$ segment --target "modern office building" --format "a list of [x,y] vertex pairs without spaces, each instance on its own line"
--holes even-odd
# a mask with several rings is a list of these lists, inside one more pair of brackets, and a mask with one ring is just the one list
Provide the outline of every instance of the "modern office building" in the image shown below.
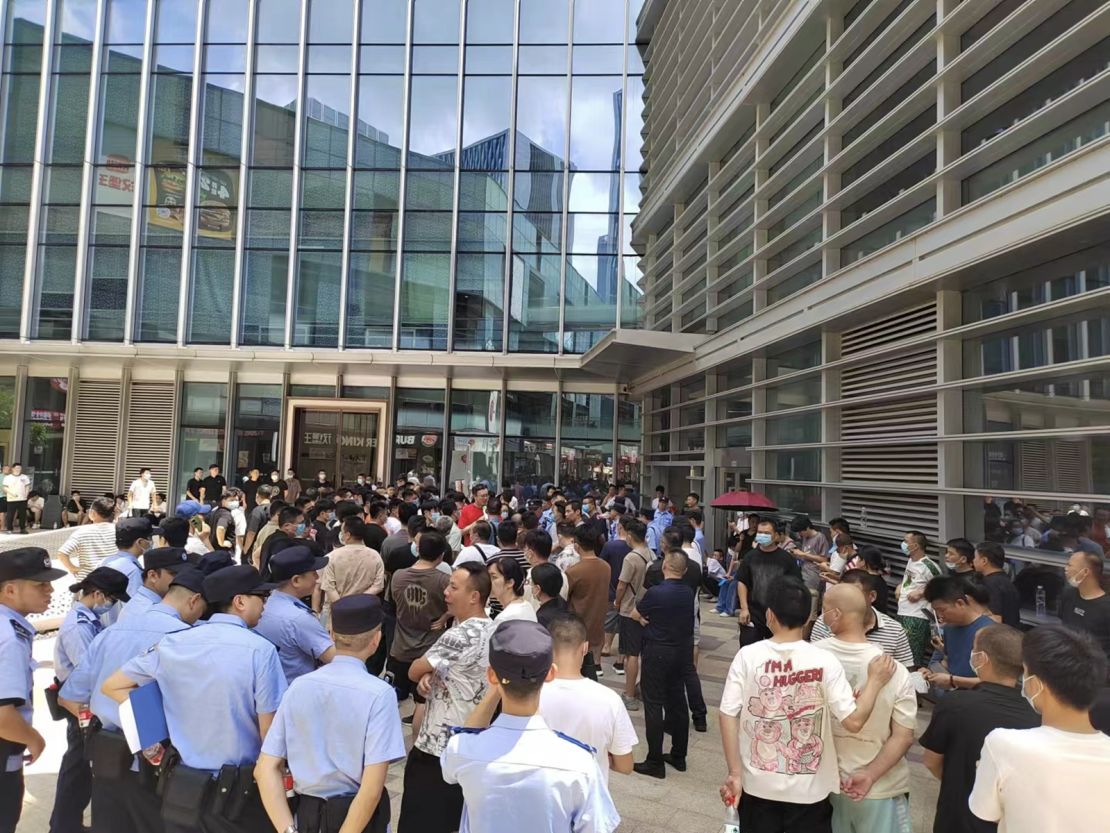
[[[661,481],[675,494],[689,487],[705,495],[748,482],[784,507],[826,520],[847,517],[862,540],[894,545],[907,529],[919,529],[935,541],[958,535],[1012,541],[1017,534],[999,529],[1019,497],[1051,518],[1078,504],[1091,513],[1110,497],[1110,2],[1092,0],[646,0],[638,33],[647,46],[644,196],[632,240],[643,252],[644,326],[662,352],[619,375],[644,402],[644,484]],[[631,333],[616,333],[594,353],[630,351]],[[1042,550],[1022,556],[1033,561],[1057,561],[1061,554]],[[1062,551],[1070,542],[1050,535],[1043,546]],[[1105,541],[1101,513],[1092,535]]]
[[643,64],[633,38],[642,0],[9,0],[3,3],[0,111],[0,458],[21,460],[41,491],[119,492],[146,465],[173,499],[195,467],[219,462],[227,472],[293,467],[308,478],[319,468],[345,483],[364,471],[381,478],[414,472],[457,482],[513,480],[522,489],[557,480],[576,487],[639,477],[639,406],[619,397],[614,376],[582,368],[582,356],[618,326],[638,327],[641,295],[629,228],[640,201]]

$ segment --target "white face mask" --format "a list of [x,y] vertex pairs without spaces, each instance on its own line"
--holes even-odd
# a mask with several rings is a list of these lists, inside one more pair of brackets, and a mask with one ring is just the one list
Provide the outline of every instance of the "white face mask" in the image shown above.
[[1041,684],[1041,688],[1034,696],[1027,693],[1027,685],[1030,680],[1036,679],[1036,674],[1023,678],[1021,689],[1021,693],[1024,699],[1029,703],[1030,707],[1039,712],[1035,705],[1035,699],[1043,693],[1044,687],[1042,682]]
[[1087,577],[1082,573],[1086,573],[1084,571],[1074,576],[1067,579],[1068,584],[1073,588],[1078,589],[1085,579]]
[[228,501],[227,508],[230,509],[237,509],[241,506],[238,500]]
[[280,476],[276,473],[271,474],[271,478],[273,482],[277,482],[280,478]]
[[976,663],[974,659],[975,655],[985,656],[985,652],[981,651],[971,651],[969,658],[969,664],[976,676],[980,676],[980,670],[985,666],[985,662]]

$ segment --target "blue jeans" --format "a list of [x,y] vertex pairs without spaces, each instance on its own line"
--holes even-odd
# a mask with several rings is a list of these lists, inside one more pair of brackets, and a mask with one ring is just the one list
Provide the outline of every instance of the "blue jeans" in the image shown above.
[[716,610],[719,613],[726,613],[730,615],[734,614],[738,604],[736,580],[725,580],[721,581]]

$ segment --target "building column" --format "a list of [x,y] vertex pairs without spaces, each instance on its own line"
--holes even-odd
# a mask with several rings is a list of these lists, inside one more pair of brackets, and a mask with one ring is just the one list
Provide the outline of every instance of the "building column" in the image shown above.
[[[754,482],[764,479],[767,475],[766,451],[761,450],[766,443],[766,422],[764,418],[766,411],[766,391],[763,386],[752,387],[752,409],[753,419],[751,423],[752,430],[751,475],[750,479]],[[766,379],[766,359],[762,357],[752,357],[752,383],[756,384]]]
[[[752,261],[752,279],[754,287],[752,297],[753,315],[767,306],[767,288],[760,283],[768,273],[766,256],[761,253],[768,240],[767,229],[761,225],[768,210],[768,201],[763,189],[771,175],[763,159],[770,141],[764,134],[756,138],[753,177],[753,193],[760,196],[753,200],[754,233],[753,250],[757,255]],[[771,113],[768,101],[756,102],[756,130],[758,131]]]
[[[953,212],[961,207],[961,184],[958,178],[942,176],[936,182],[936,215],[938,219]],[[957,160],[962,153],[960,128],[949,128],[937,130],[936,169],[940,171]],[[937,90],[937,121],[941,121],[961,105],[961,85],[958,78],[949,73],[939,84]],[[960,36],[952,30],[947,30],[938,35],[936,40],[938,73],[960,55]],[[954,4],[951,0],[937,0],[937,15],[940,20]]]
[[[824,485],[821,490],[822,519],[827,522],[841,514],[841,447],[826,445],[841,441],[841,413],[839,407],[821,410],[822,442],[826,444],[821,453],[822,463],[821,481]],[[828,368],[828,364],[838,361],[841,357],[841,338],[838,332],[822,332],[823,362],[826,366],[821,372],[821,402],[839,401],[841,397],[841,371],[838,367]]]
[[[705,443],[703,469],[702,504],[707,507],[709,503],[716,495],[720,487],[716,434],[716,426],[705,427]],[[720,418],[720,399],[708,397],[705,402],[705,412],[704,421],[708,423],[714,422]],[[717,533],[715,514],[704,509],[705,539],[711,547]],[[705,395],[711,397],[720,390],[719,373],[709,371],[705,376]]]
[[[941,337],[937,343],[937,383],[942,384],[962,379],[962,341],[959,337],[943,338],[944,332],[962,324],[962,299],[960,291],[942,290],[937,293],[937,322]],[[964,484],[964,442],[938,442],[938,485],[942,488],[961,488]],[[937,433],[940,438],[963,433],[963,391],[958,389],[937,391]],[[938,525],[942,541],[965,536],[965,502],[963,496],[941,494],[938,501],[939,514]]]

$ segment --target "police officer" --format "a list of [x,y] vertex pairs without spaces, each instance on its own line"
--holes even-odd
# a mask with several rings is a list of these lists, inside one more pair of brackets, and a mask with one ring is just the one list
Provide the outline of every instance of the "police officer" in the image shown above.
[[[330,664],[294,680],[284,697],[265,740],[255,773],[266,808],[275,829],[305,833],[337,833],[341,829],[378,833],[387,831],[391,816],[389,797],[384,785],[389,764],[405,757],[405,746],[393,687],[368,673],[365,664],[381,642],[382,607],[377,596],[358,593],[333,603],[330,629],[337,653]],[[299,800],[295,827],[283,787],[282,768],[287,762]]]
[[25,750],[31,763],[43,753],[45,741],[32,725],[34,662],[32,658],[32,642],[36,628],[25,618],[28,614],[45,612],[51,600],[53,581],[66,575],[66,571],[53,568],[47,551],[38,547],[23,547],[0,553],[0,833],[14,833],[21,814],[24,788],[23,769]]
[[[95,637],[103,628],[99,618],[118,601],[126,602],[129,598],[126,591],[128,580],[122,572],[102,566],[95,569],[83,580],[68,589],[79,596],[64,618],[57,635],[54,654],[55,684],[60,688],[83,657]],[[83,833],[83,812],[91,797],[92,777],[84,747],[84,736],[77,717],[66,713],[67,729],[67,749],[60,764],[49,830],[53,833]]]
[[527,620],[513,620],[497,626],[490,639],[488,679],[490,690],[470,720],[477,724],[485,722],[499,698],[503,711],[488,729],[470,728],[457,730],[440,757],[444,781],[461,785],[465,803],[459,833],[475,830],[485,833],[514,833],[523,829],[533,833],[611,833],[621,822],[594,756],[594,748],[550,729],[538,714],[541,687],[554,678],[551,636],[543,626]]
[[85,703],[96,718],[86,741],[86,753],[93,770],[92,799],[93,829],[97,833],[145,833],[162,830],[158,801],[155,796],[153,766],[143,758],[133,759],[121,734],[117,703],[103,694],[102,686],[106,679],[125,662],[147,650],[167,634],[189,628],[206,609],[200,593],[203,577],[197,570],[181,570],[163,599],[144,612],[122,619],[96,636],[83,657],[61,688],[59,702],[75,716]]
[[275,646],[249,629],[260,621],[265,597],[272,589],[252,566],[238,565],[220,569],[203,579],[204,597],[215,610],[205,626],[170,634],[149,651],[127,662],[103,684],[104,694],[121,704],[134,688],[155,680],[159,684],[171,744],[179,760],[163,790],[163,817],[167,833],[202,830],[206,833],[258,833],[269,827],[252,775],[262,741],[287,686]]
[[[118,552],[104,561],[100,566],[109,567],[123,573],[128,579],[128,595],[136,595],[143,582],[142,573],[143,567],[139,560],[150,547],[153,534],[162,535],[162,529],[154,528],[150,519],[146,517],[125,519],[118,522],[115,533]],[[111,620],[118,617],[119,612],[117,608]]]
[[306,546],[296,545],[283,549],[272,556],[269,562],[270,575],[277,587],[266,602],[260,621],[254,631],[276,645],[287,683],[291,683],[294,679],[315,669],[317,665],[329,663],[336,652],[332,641],[310,607],[301,600],[312,595],[318,584],[318,571],[328,564],[328,557],[318,557]]
[[143,557],[143,564],[140,572],[141,584],[134,592],[128,591],[131,598],[120,610],[117,622],[144,612],[161,601],[168,591],[176,575],[190,564],[189,557],[183,547],[161,547],[147,550]]

